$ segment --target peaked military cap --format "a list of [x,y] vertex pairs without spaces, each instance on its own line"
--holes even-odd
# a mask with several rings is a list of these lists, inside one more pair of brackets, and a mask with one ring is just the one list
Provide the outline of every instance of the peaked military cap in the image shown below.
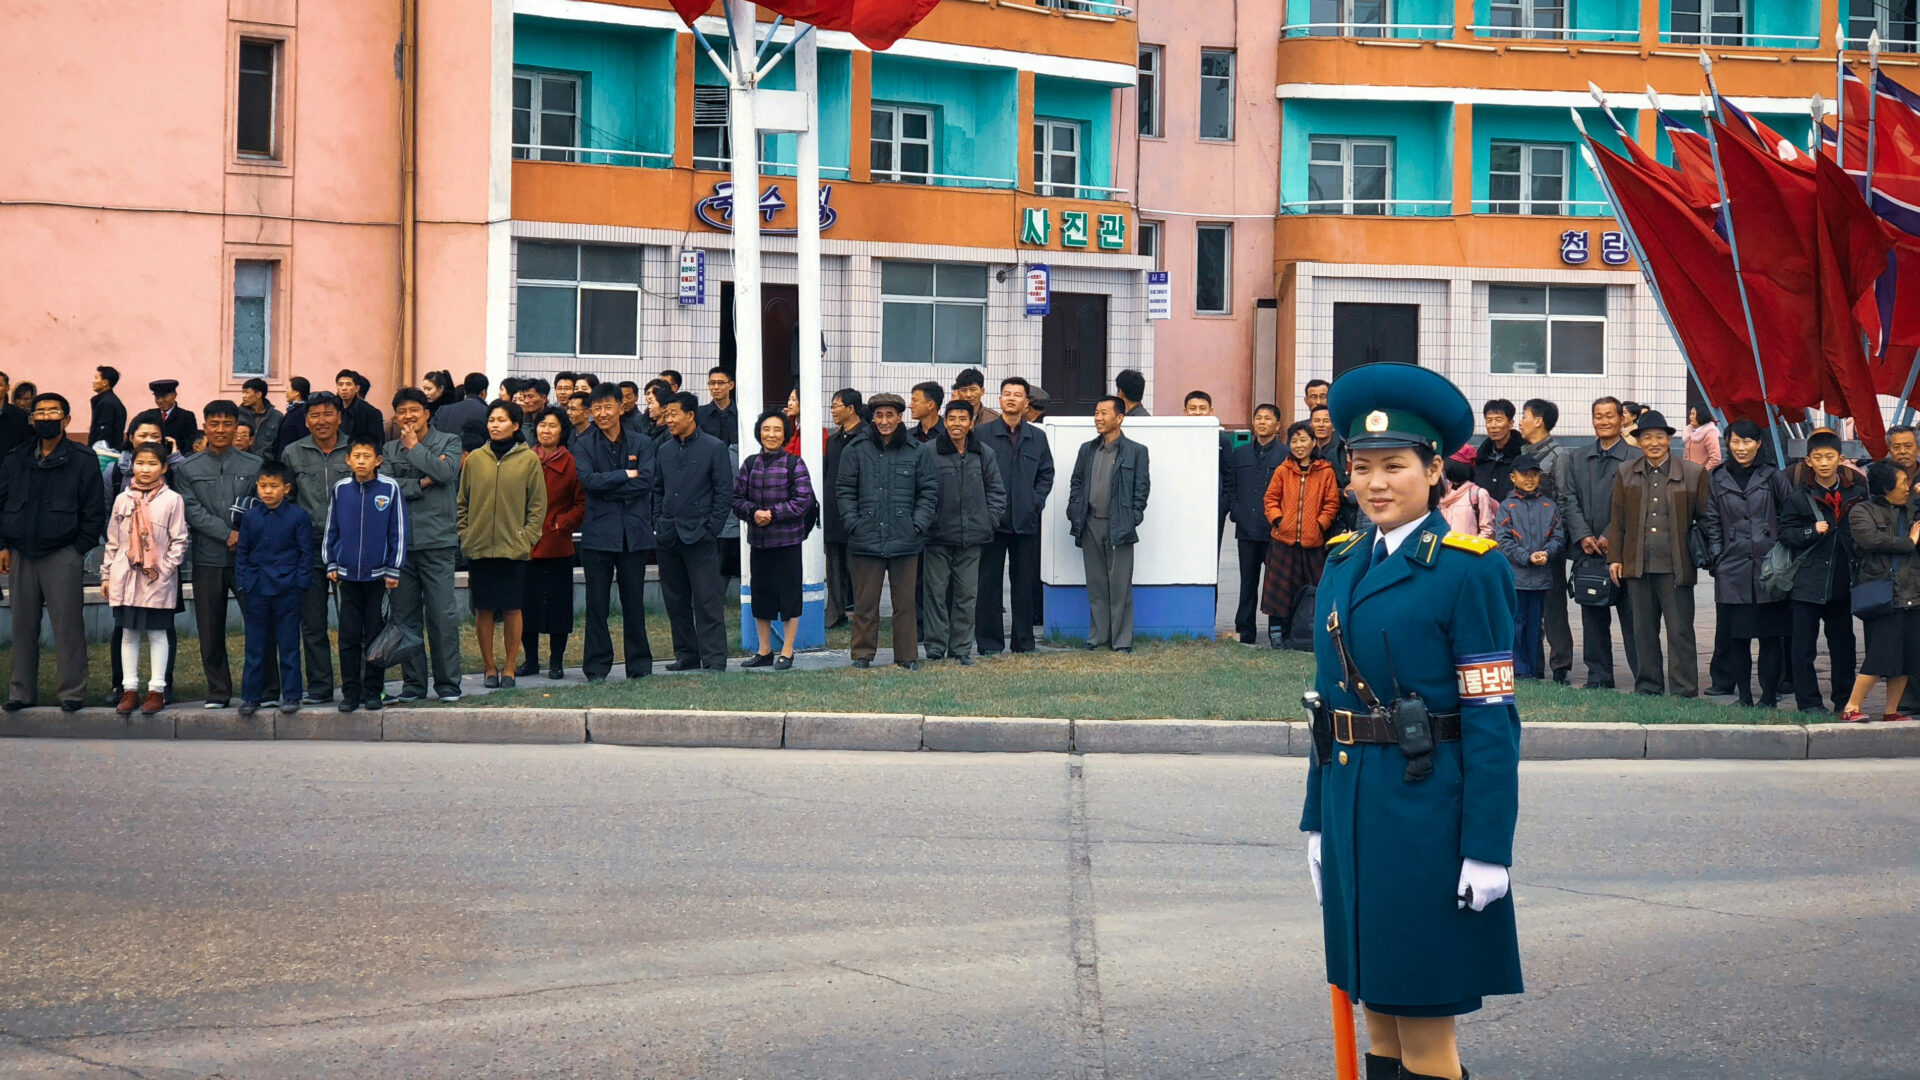
[[1344,435],[1350,450],[1405,448],[1425,446],[1443,456],[1453,453],[1473,436],[1475,417],[1471,404],[1458,388],[1445,377],[1427,368],[1397,363],[1376,363],[1354,369],[1336,379],[1329,390],[1328,405],[1334,429]]

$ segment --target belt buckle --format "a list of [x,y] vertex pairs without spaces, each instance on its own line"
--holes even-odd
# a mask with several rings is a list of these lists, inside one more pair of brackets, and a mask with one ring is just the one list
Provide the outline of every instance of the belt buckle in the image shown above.
[[[1333,733],[1334,741],[1340,745],[1351,746],[1356,745],[1353,730],[1353,712],[1346,710],[1334,710],[1333,715]],[[1344,739],[1341,734],[1341,721],[1344,716],[1346,723],[1346,730]]]

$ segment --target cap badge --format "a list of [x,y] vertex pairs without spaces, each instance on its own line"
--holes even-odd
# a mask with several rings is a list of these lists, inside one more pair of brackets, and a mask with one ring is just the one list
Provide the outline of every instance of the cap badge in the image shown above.
[[1384,411],[1376,410],[1369,413],[1365,419],[1365,430],[1370,433],[1379,433],[1387,431],[1389,424],[1389,417]]

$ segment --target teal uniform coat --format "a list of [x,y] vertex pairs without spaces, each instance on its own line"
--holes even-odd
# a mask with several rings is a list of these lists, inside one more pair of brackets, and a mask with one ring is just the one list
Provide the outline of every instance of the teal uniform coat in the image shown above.
[[[1477,912],[1455,906],[1462,857],[1510,867],[1516,821],[1520,724],[1513,700],[1511,665],[1516,603],[1510,567],[1489,545],[1485,554],[1445,544],[1448,524],[1435,512],[1377,567],[1369,565],[1378,534],[1371,527],[1332,543],[1316,598],[1316,688],[1332,709],[1364,710],[1358,697],[1341,685],[1342,668],[1325,623],[1337,609],[1349,652],[1382,703],[1393,700],[1391,672],[1404,692],[1418,692],[1432,713],[1461,712],[1462,738],[1437,744],[1431,776],[1411,784],[1404,779],[1406,760],[1396,745],[1334,743],[1331,762],[1310,767],[1301,830],[1322,833],[1323,917],[1328,980],[1377,1012],[1411,1016],[1448,1016],[1477,1010],[1483,996],[1523,993],[1512,894]],[[1391,670],[1382,636],[1391,644]]]

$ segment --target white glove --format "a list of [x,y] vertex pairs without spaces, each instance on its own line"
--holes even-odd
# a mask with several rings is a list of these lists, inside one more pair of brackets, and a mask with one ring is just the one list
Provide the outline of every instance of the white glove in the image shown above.
[[1474,912],[1482,912],[1491,904],[1507,895],[1510,887],[1509,868],[1472,859],[1464,858],[1456,894],[1457,908],[1464,909],[1470,906]]
[[1322,892],[1322,833],[1310,831],[1307,835],[1307,851],[1309,867],[1317,903],[1323,903]]

